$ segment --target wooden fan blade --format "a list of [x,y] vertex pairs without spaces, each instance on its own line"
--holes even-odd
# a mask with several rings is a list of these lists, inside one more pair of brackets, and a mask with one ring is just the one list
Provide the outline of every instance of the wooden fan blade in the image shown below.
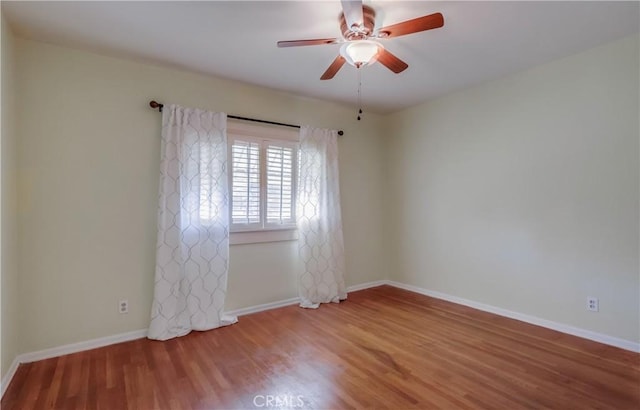
[[284,47],[307,46],[315,45],[332,44],[336,44],[339,40],[335,38],[327,38],[325,39],[318,39],[302,40],[282,41],[278,41],[277,46],[280,48]]
[[401,72],[408,68],[408,64],[407,64],[385,49],[384,49],[377,55],[377,60],[396,74]]
[[346,62],[345,58],[340,55],[339,54],[329,67],[324,73],[321,77],[321,80],[325,80],[332,79],[340,69],[345,63]]
[[442,27],[444,24],[444,19],[442,13],[436,13],[384,27],[379,30],[378,37],[386,38],[397,37],[405,35],[428,30]]
[[364,19],[363,14],[363,7],[362,0],[341,0],[343,11],[344,16],[347,23],[347,28],[360,27],[363,23]]

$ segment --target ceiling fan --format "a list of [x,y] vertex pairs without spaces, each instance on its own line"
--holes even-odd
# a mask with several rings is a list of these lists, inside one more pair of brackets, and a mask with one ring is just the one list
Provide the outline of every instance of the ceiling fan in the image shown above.
[[343,39],[331,38],[303,40],[281,41],[277,43],[278,47],[288,47],[333,44],[341,44],[340,53],[321,77],[321,81],[333,78],[340,69],[346,62],[358,68],[371,64],[378,61],[395,73],[399,73],[407,69],[408,65],[390,52],[377,40],[396,37],[442,27],[444,23],[444,19],[441,13],[432,14],[384,27],[374,31],[376,13],[373,8],[362,4],[362,0],[341,0],[343,11],[338,18]]

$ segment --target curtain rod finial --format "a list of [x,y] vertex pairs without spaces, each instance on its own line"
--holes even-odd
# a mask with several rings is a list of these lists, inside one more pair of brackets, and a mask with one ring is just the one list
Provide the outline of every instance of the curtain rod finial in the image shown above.
[[163,104],[159,103],[154,100],[153,100],[149,102],[149,106],[154,109],[158,109],[161,113],[163,109]]

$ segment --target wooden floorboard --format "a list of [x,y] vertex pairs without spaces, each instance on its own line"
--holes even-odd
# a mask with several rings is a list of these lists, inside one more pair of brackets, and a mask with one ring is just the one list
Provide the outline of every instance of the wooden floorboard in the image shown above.
[[474,408],[515,409],[526,408],[583,409],[587,408],[640,409],[640,354],[627,351],[387,286],[349,293],[349,299],[341,304],[324,305],[316,311],[291,306],[245,316],[235,325],[206,332],[194,332],[187,336],[164,342],[143,339],[27,364],[20,366],[1,402],[2,409],[246,409],[265,408],[352,409],[418,409],[433,408],[456,409]]

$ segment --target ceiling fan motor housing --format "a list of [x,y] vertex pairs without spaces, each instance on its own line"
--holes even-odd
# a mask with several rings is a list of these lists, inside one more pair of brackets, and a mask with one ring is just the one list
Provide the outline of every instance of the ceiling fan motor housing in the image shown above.
[[348,27],[344,14],[345,13],[341,13],[339,18],[341,30],[344,38],[349,41],[366,39],[373,34],[373,32],[375,25],[375,10],[369,6],[363,5],[363,24],[359,27]]

